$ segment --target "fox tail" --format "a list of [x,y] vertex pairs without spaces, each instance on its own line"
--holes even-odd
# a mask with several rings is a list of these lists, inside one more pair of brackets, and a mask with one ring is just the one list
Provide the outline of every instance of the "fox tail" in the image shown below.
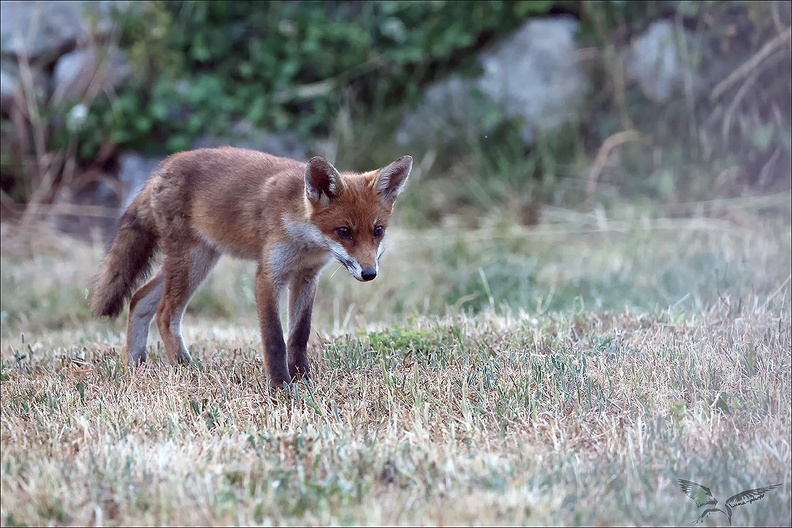
[[153,257],[157,248],[158,236],[150,205],[148,188],[144,188],[134,199],[121,218],[119,229],[112,241],[98,272],[93,281],[88,301],[94,315],[115,318],[122,310],[125,302],[131,295],[140,281],[150,273]]

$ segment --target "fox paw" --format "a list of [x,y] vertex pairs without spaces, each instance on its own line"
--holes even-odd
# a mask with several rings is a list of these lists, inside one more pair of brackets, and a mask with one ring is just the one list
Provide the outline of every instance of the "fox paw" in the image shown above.
[[126,358],[127,364],[130,367],[135,368],[143,366],[145,364],[147,357],[145,350],[134,353],[128,353]]
[[293,380],[302,379],[308,379],[310,376],[310,370],[308,365],[306,361],[306,363],[289,363],[289,371],[290,375]]
[[175,358],[177,365],[188,365],[192,363],[192,359],[190,354],[186,350],[182,350],[177,353]]

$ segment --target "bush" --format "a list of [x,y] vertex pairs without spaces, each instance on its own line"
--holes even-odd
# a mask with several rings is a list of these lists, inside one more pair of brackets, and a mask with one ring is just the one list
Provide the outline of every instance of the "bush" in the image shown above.
[[143,9],[127,10],[119,16],[121,47],[126,49],[138,76],[114,101],[105,100],[93,106],[80,138],[82,158],[89,159],[107,138],[120,147],[146,151],[156,147],[171,152],[188,148],[198,134],[227,131],[231,122],[244,118],[255,126],[275,131],[289,128],[304,136],[326,132],[344,96],[362,108],[374,109],[402,103],[416,96],[421,86],[454,66],[464,66],[472,51],[493,38],[510,32],[532,14],[548,12],[557,2],[518,2],[496,1],[483,3],[386,1],[382,2],[250,2],[170,2],[149,2]]
[[[21,144],[2,151],[2,206],[55,196],[47,187],[77,181],[55,174],[63,167],[109,171],[119,149],[162,155],[190,148],[200,135],[228,136],[234,122],[242,120],[267,131],[292,130],[304,138],[327,135],[343,107],[357,131],[344,136],[361,159],[343,159],[347,165],[360,166],[381,162],[381,135],[390,132],[401,108],[412,103],[427,84],[451,72],[475,73],[475,52],[513,31],[530,17],[569,13],[581,20],[580,45],[594,51],[591,98],[578,126],[569,126],[526,149],[517,136],[518,124],[504,121],[486,143],[457,146],[450,153],[439,153],[432,171],[451,181],[453,173],[475,174],[471,186],[491,205],[519,195],[532,195],[541,202],[577,202],[589,189],[581,176],[611,136],[635,129],[641,139],[618,146],[618,163],[604,165],[598,180],[626,195],[646,195],[668,201],[734,193],[745,183],[768,189],[789,184],[792,75],[789,44],[781,38],[790,25],[790,3],[758,2],[609,1],[586,3],[557,0],[522,2],[395,1],[363,2],[325,0],[312,2],[275,1],[197,2],[153,1],[116,13],[117,36],[136,74],[117,94],[101,95],[92,102],[81,129],[51,126],[70,110],[49,108],[43,114],[40,146],[32,153],[22,147],[33,123],[3,121],[0,132]],[[703,90],[679,94],[666,103],[649,102],[637,86],[626,84],[619,52],[658,18],[669,18],[700,36],[697,75],[703,79]],[[472,191],[452,182],[461,202],[475,202]],[[482,119],[495,119],[497,112],[481,104]],[[772,52],[755,62],[750,61],[769,45]],[[734,71],[742,72],[729,84],[723,80]],[[435,204],[436,210],[449,210],[448,204]],[[342,144],[338,157],[347,158]],[[532,187],[539,179],[544,190]]]
[[[631,194],[646,194],[670,201],[739,194],[746,186],[761,190],[789,189],[790,146],[792,106],[792,74],[788,31],[792,20],[789,3],[740,1],[734,2],[632,2],[613,1],[585,5],[581,43],[595,46],[601,52],[603,60],[593,76],[595,85],[583,133],[587,151],[593,153],[610,136],[624,130],[637,130],[642,139],[621,147],[621,164],[602,173],[605,179]],[[647,100],[638,87],[624,83],[624,71],[616,52],[658,18],[667,18],[693,34],[699,43],[689,43],[687,50],[695,67],[698,87],[679,91],[668,102],[660,103]]]

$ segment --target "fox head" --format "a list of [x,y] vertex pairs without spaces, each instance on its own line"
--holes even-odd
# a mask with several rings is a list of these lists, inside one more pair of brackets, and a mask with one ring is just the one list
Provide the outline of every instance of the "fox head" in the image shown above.
[[381,245],[396,199],[404,187],[412,167],[412,158],[404,155],[383,168],[365,173],[339,173],[325,158],[315,157],[308,162],[305,174],[305,196],[310,222],[320,231],[327,246],[338,261],[359,281],[370,281],[376,277],[378,270],[378,261],[382,251]]

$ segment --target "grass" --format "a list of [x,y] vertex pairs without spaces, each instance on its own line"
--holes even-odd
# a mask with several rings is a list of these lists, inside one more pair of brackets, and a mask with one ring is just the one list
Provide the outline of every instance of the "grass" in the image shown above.
[[[85,289],[102,255],[101,244],[85,245],[3,225],[0,313],[2,317],[0,522],[4,525],[396,524],[401,525],[490,524],[679,525],[697,518],[696,505],[681,492],[675,479],[684,478],[709,486],[719,501],[746,488],[782,484],[758,502],[734,508],[733,524],[788,525],[791,511],[792,359],[790,194],[761,200],[694,204],[660,215],[629,207],[584,214],[552,208],[544,211],[541,225],[528,229],[495,214],[481,219],[477,230],[459,230],[450,216],[444,227],[421,231],[393,228],[378,279],[370,284],[358,284],[332,264],[321,281],[310,348],[315,379],[274,395],[267,392],[251,290],[252,264],[224,259],[196,297],[185,319],[185,338],[197,363],[191,368],[168,366],[153,327],[149,368],[130,373],[119,363],[125,321],[94,321],[85,309]],[[717,513],[704,524],[724,525],[727,518]]]

